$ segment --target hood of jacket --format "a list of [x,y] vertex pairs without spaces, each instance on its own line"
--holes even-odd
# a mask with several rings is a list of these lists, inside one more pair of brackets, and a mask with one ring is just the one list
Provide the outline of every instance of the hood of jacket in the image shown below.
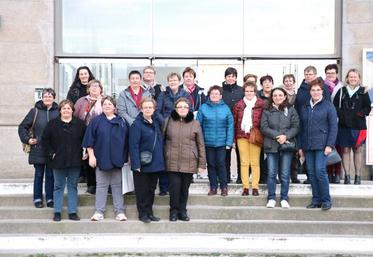
[[[39,100],[39,101],[35,103],[35,108],[37,108],[37,109],[46,111],[48,110],[46,105],[44,104],[42,100]],[[54,110],[58,110],[58,104],[54,102],[52,104],[52,108],[51,106],[50,111]]]

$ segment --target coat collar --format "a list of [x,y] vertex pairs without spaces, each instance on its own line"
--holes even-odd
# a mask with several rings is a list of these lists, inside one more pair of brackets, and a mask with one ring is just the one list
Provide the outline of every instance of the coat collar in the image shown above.
[[[190,110],[184,120],[187,123],[192,122],[190,121],[194,120],[194,116],[192,112]],[[176,111],[177,110],[173,110],[171,113],[171,116],[172,120],[176,121],[180,120],[180,116],[179,115]]]

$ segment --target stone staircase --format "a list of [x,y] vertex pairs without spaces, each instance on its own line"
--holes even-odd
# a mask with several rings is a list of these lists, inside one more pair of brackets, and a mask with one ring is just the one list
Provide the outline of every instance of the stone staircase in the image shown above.
[[82,220],[77,222],[68,220],[65,212],[62,222],[52,222],[53,210],[49,208],[35,209],[32,204],[32,180],[1,180],[0,185],[0,256],[77,256],[131,256],[135,255],[150,256],[243,256],[247,255],[258,256],[373,256],[373,184],[366,182],[361,186],[347,185],[331,185],[333,207],[330,211],[309,210],[304,207],[310,202],[310,185],[291,184],[289,195],[291,208],[287,210],[279,207],[272,209],[265,208],[266,200],[265,186],[260,187],[260,197],[241,196],[241,186],[231,184],[228,197],[215,196],[211,197],[207,196],[208,186],[206,180],[199,180],[191,185],[188,211],[191,222],[168,222],[168,196],[156,198],[153,212],[163,220],[145,225],[138,221],[134,195],[125,195],[126,211],[129,220],[125,222],[115,221],[110,198],[104,221],[93,222],[89,220],[94,211],[94,197],[84,193],[86,187],[79,185],[79,214]]

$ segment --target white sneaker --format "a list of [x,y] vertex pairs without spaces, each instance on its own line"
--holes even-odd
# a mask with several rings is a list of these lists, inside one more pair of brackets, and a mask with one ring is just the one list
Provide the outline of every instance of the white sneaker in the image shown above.
[[91,217],[91,221],[97,221],[105,219],[104,218],[103,214],[99,213],[95,212],[97,213],[93,213],[95,214]]
[[290,206],[288,202],[289,201],[283,200],[282,199],[280,203],[282,208],[286,208],[286,209],[290,208]]
[[276,201],[272,199],[268,200],[266,207],[269,208],[274,208],[276,204]]
[[123,213],[119,213],[116,217],[115,219],[118,221],[126,221],[127,219],[126,215]]

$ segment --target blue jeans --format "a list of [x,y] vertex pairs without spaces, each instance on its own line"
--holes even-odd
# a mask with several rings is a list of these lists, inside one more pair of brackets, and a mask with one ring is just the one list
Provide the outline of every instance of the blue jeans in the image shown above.
[[45,175],[45,189],[46,201],[49,202],[53,201],[53,193],[54,181],[53,170],[49,168],[44,164],[34,164],[35,171],[34,178],[33,195],[33,199],[34,203],[37,202],[42,202],[43,200],[43,183],[44,173]]
[[276,186],[276,178],[278,173],[280,172],[281,176],[280,175],[281,185],[281,200],[288,200],[289,183],[290,175],[291,164],[293,155],[293,152],[278,152],[276,153],[267,153],[268,176],[267,178],[268,200],[272,199],[275,200]]
[[76,213],[77,211],[78,196],[77,191],[77,186],[80,173],[80,167],[73,167],[75,168],[57,169],[53,169],[54,175],[54,193],[53,197],[54,201],[54,212],[62,213],[64,194],[64,190],[67,181],[67,201],[68,213]]
[[312,204],[318,204],[331,205],[331,198],[329,192],[329,182],[326,167],[326,161],[327,157],[324,153],[324,150],[309,150],[305,151],[305,155],[308,174],[308,176],[312,189]]
[[224,147],[206,147],[206,155],[207,161],[208,175],[211,189],[217,189],[218,187],[218,181],[220,184],[220,189],[227,188],[227,174],[225,162],[226,148]]

